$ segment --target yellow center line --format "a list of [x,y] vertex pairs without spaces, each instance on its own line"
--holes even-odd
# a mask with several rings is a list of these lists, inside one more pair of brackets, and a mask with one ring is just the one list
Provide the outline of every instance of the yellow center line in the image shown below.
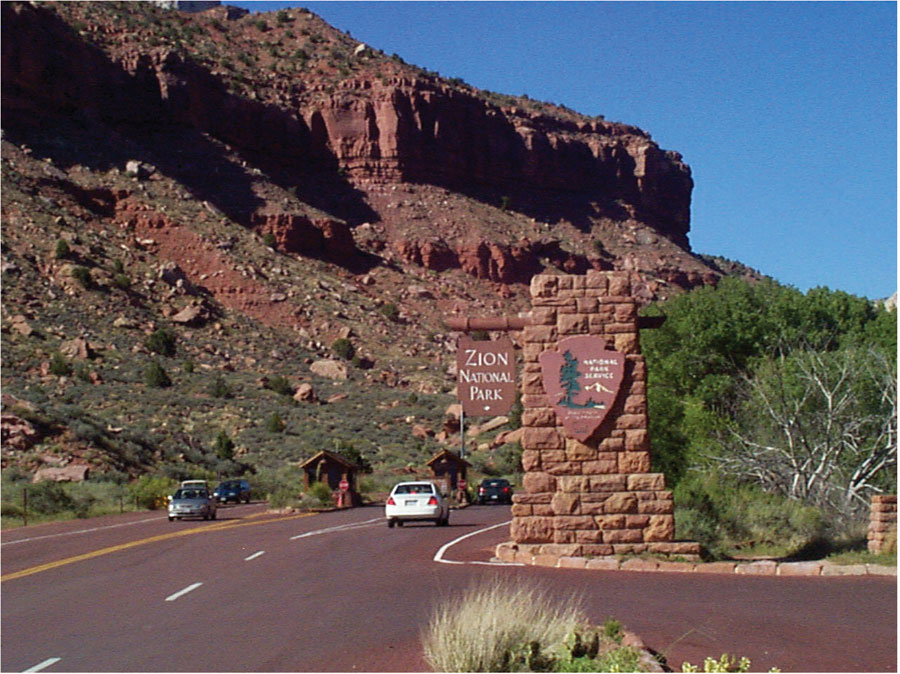
[[[86,553],[32,567],[0,576],[0,582],[20,578],[74,563],[90,559],[147,544],[180,537],[235,528],[287,521],[315,515],[317,513],[305,513],[297,515],[261,520],[250,521],[224,522],[212,525],[158,535],[96,550]],[[266,513],[260,513],[248,517],[247,519],[261,516]]]

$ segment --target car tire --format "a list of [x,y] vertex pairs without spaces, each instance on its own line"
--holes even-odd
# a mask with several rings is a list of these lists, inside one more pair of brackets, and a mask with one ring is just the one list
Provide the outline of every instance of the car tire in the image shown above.
[[168,519],[170,522],[174,521],[175,518],[173,516],[169,516]]
[[398,527],[402,527],[404,524],[402,520],[397,520],[396,524],[397,524]]
[[390,519],[388,519],[387,522],[388,528],[392,528],[396,525],[395,524],[394,520]]
[[216,512],[213,512],[211,515],[210,519],[212,520],[216,520],[217,514]]

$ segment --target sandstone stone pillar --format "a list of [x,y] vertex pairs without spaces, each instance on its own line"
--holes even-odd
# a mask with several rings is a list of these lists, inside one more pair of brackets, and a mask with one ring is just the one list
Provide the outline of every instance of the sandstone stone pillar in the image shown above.
[[[631,293],[631,272],[590,272],[585,275],[536,275],[531,282],[532,303],[531,322],[522,333],[524,364],[522,375],[524,488],[513,497],[511,534],[514,545],[531,553],[570,556],[601,556],[648,552],[694,558],[700,551],[698,543],[674,543],[674,511],[671,491],[666,491],[664,475],[651,472],[646,392],[646,365],[640,351],[637,304]],[[626,355],[624,378],[614,403],[596,432],[582,442],[568,436],[545,392],[538,358],[542,352],[555,349],[559,339],[577,335],[593,335],[605,341],[605,349]]]
[[867,545],[869,552],[876,554],[888,551],[892,544],[896,548],[897,524],[897,495],[873,495],[870,510],[870,522],[867,534]]

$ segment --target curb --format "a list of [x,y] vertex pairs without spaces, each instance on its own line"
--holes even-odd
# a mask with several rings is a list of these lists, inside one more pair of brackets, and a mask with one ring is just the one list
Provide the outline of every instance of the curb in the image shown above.
[[835,577],[850,576],[897,576],[897,567],[871,564],[840,565],[823,561],[777,562],[772,560],[703,562],[673,561],[639,558],[620,559],[616,557],[601,557],[591,558],[555,555],[542,553],[537,554],[521,549],[514,543],[500,543],[496,550],[496,558],[503,562],[513,562],[540,567],[594,570],[611,570],[646,572],[699,573],[800,577],[821,576]]

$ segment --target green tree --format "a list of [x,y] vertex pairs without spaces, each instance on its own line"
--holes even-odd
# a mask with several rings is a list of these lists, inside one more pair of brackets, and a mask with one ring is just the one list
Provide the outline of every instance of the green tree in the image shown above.
[[573,400],[575,395],[580,391],[580,386],[578,380],[580,374],[577,368],[578,363],[576,358],[567,350],[563,355],[565,363],[560,367],[560,382],[566,394],[562,405],[569,407],[574,406]]
[[214,441],[214,450],[217,457],[221,460],[232,460],[234,456],[234,442],[226,432],[223,430],[219,432]]

